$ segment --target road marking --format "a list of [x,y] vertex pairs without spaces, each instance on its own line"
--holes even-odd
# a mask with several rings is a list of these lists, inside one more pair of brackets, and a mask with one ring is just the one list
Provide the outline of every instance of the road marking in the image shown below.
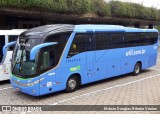
[[148,77],[137,80],[122,84],[113,86],[113,87],[106,88],[98,90],[83,94],[72,97],[62,100],[52,103],[51,105],[56,105],[61,104],[65,102],[71,101],[77,99],[79,99],[86,96],[91,96],[89,95],[95,94],[99,92],[105,91],[116,88],[125,86],[130,84],[137,83],[141,81],[142,81],[153,78],[159,76],[160,76],[160,74],[156,74],[158,75],[153,75]]
[[0,87],[0,91],[1,91],[13,88],[14,87],[9,86],[11,87],[1,88]]
[[148,68],[152,70],[156,70],[160,71],[160,69],[154,68]]

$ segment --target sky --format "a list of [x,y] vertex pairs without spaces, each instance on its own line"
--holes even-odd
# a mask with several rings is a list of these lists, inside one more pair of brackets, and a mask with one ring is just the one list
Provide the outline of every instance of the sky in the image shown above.
[[[160,9],[160,0],[119,0],[117,1],[122,1],[127,2],[125,1],[130,2],[132,2],[137,3],[145,5],[144,6],[157,8]],[[108,1],[110,0],[105,0]]]

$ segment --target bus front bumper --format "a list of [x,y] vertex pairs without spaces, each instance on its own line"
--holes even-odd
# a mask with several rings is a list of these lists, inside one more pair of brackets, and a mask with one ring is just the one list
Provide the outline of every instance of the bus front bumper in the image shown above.
[[33,96],[39,96],[40,95],[39,92],[39,84],[31,85],[32,86],[27,86],[27,83],[23,81],[24,82],[18,81],[15,79],[11,78],[10,81],[12,85],[12,86],[14,89],[22,92]]

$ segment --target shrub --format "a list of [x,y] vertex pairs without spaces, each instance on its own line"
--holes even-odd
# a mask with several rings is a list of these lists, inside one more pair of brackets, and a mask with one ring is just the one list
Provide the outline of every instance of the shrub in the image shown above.
[[111,8],[111,15],[114,17],[126,17],[127,16],[126,13],[126,7],[124,3],[119,1],[110,1],[109,4]]
[[67,0],[67,7],[68,11],[67,9],[68,12],[81,14],[82,13],[86,13],[90,12],[90,4],[91,0]]
[[101,17],[106,16],[110,16],[111,14],[111,8],[109,4],[102,0],[97,0],[99,1],[95,0],[92,0],[91,6],[91,10],[92,12],[97,14],[97,15]]
[[153,8],[144,7],[144,6],[139,4],[126,2],[117,1],[113,0],[109,2],[105,2],[104,0],[0,0],[0,7],[18,8],[21,9],[33,10],[44,11],[44,12],[49,11],[55,13],[68,13],[77,14],[94,13],[98,15],[100,17],[108,16],[126,18],[132,18],[143,19],[147,20],[160,21],[160,10]]

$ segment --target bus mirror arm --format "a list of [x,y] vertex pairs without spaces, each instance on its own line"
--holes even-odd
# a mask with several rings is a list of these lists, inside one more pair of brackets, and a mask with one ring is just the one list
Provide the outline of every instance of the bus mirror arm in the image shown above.
[[13,42],[11,42],[7,44],[3,47],[3,55],[5,55],[7,51],[8,47],[9,47],[16,44],[18,42],[15,41]]
[[2,60],[0,64],[3,64],[5,60],[8,48],[9,47],[16,44],[18,42],[15,41],[13,42],[11,42],[5,45],[2,50],[3,54],[3,56]]
[[55,45],[58,43],[56,42],[48,42],[50,43],[46,43],[40,44],[32,48],[30,52],[30,59],[31,61],[35,59],[36,55],[40,49],[41,49],[48,46]]

